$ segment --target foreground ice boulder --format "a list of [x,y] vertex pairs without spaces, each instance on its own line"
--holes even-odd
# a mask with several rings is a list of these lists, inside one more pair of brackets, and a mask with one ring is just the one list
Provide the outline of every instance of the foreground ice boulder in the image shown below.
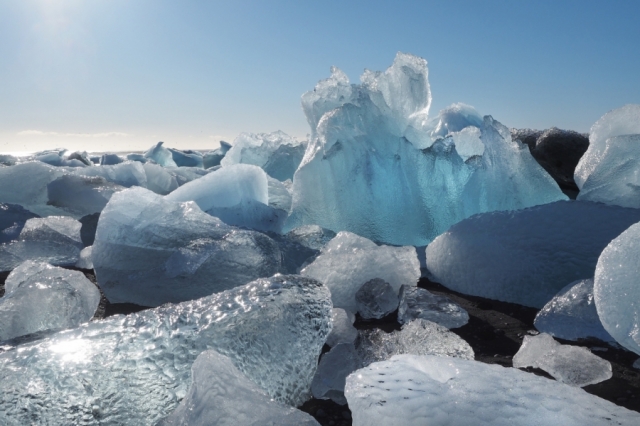
[[174,202],[143,188],[131,188],[114,195],[101,214],[92,251],[92,258],[97,280],[111,303],[130,302],[145,306],[157,306],[163,303],[190,300],[244,284],[256,278],[270,276],[279,270],[281,256],[277,244],[267,236],[257,232],[240,230],[227,225],[199,209],[195,203]]
[[[566,199],[554,181],[535,161],[525,146],[512,140],[508,129],[488,116],[483,118],[471,107],[458,104],[445,110],[431,123],[427,119],[431,98],[426,60],[399,52],[392,66],[384,72],[365,71],[361,78],[362,85],[351,85],[343,72],[333,67],[331,78],[318,83],[314,91],[302,95],[303,108],[312,131],[310,143],[293,181],[293,207],[287,226],[291,228],[305,224],[316,224],[335,231],[347,230],[375,241],[398,245],[424,246],[455,223],[476,213],[497,210],[510,210]],[[466,160],[459,155],[456,144],[460,145]]]
[[398,355],[387,361],[375,363],[348,376],[345,392],[352,414],[354,426],[378,425],[382,426],[402,424],[408,426],[439,425],[478,425],[511,426],[560,425],[566,426],[637,425],[640,421],[640,414],[626,409],[587,393],[583,390],[515,369],[455,358],[445,358],[430,356]]
[[631,224],[640,221],[640,210],[609,206],[597,203],[572,201],[563,201],[512,212],[496,212],[476,215],[455,225],[428,245],[426,251],[427,267],[434,280],[456,291],[468,294],[541,308],[562,288],[574,281],[593,277],[597,260],[604,248]]
[[246,377],[233,363],[229,358],[213,350],[209,350],[200,354],[192,366],[192,382],[188,394],[169,417],[158,423],[158,426],[200,426],[221,425],[250,426],[248,425],[319,426],[316,420],[308,414],[297,409],[274,400],[262,389]]
[[91,320],[100,302],[100,293],[96,286],[87,279],[81,272],[68,270],[52,266],[43,262],[26,261],[11,272],[5,281],[5,295],[0,300],[0,341],[14,338],[41,331],[56,330],[75,327],[82,323]]
[[24,344],[0,354],[0,423],[4,425],[44,424],[55,425],[152,425],[170,414],[187,393],[191,379],[190,369],[199,354],[208,349],[213,349],[229,358],[239,370],[277,401],[296,406],[307,400],[318,356],[330,328],[331,303],[327,289],[316,281],[297,276],[276,276],[268,279],[260,279],[241,287],[196,300],[175,305],[168,305],[126,316],[120,315],[58,334],[37,343]]
[[640,274],[640,223],[631,226],[605,248],[598,260],[594,281],[594,295],[597,311],[604,328],[619,343],[626,348],[640,355],[640,287],[637,282]]
[[418,258],[414,247],[402,247],[378,246],[370,240],[348,232],[340,232],[327,245],[322,248],[321,253],[315,260],[301,271],[302,275],[314,278],[324,283],[330,289],[334,306],[355,313],[357,309],[355,294],[365,283],[375,278],[379,278],[389,283],[397,294],[401,285],[415,286],[420,276],[420,270]]

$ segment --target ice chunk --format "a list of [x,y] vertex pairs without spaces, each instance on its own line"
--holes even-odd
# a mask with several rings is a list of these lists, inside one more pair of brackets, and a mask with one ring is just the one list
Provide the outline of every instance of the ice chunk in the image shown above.
[[41,331],[62,329],[75,327],[92,318],[98,306],[100,299],[100,293],[96,286],[87,279],[81,272],[67,270],[41,262],[25,261],[10,273],[5,282],[5,295],[0,300],[0,341],[6,340]]
[[73,175],[65,175],[58,178],[47,185],[48,199],[48,204],[62,208],[70,213],[73,217],[80,217],[91,214],[100,212],[114,193],[125,189],[125,187],[106,180],[105,178],[97,176],[92,177]]
[[4,154],[0,154],[0,165],[5,166],[12,166],[16,164],[19,160],[18,157],[16,157],[12,155]]
[[108,165],[97,167],[88,167],[74,170],[74,173],[79,176],[94,177],[98,176],[102,177],[108,181],[124,187],[138,186],[145,187],[147,186],[146,174],[142,164],[138,162],[127,161],[127,162],[114,165]]
[[100,159],[100,165],[105,166],[110,165],[114,165],[122,163],[124,159],[116,154],[103,154]]
[[70,160],[77,160],[81,162],[86,166],[92,166],[93,164],[90,159],[86,151],[77,151],[68,155],[67,159]]
[[461,359],[430,356],[398,355],[387,361],[376,363],[352,373],[347,379],[345,393],[353,418],[353,426],[390,425],[422,426],[427,424],[442,425],[477,425],[510,426],[558,425],[568,426],[635,425],[640,423],[640,414],[626,409],[579,389],[516,369]]
[[547,372],[557,380],[571,386],[582,387],[612,378],[612,368],[609,362],[593,354],[586,348],[568,345],[563,345],[555,341],[552,336],[542,333],[536,336],[525,336],[522,345],[513,358],[513,367],[522,368],[530,367],[539,368]]
[[150,163],[146,163],[143,165],[147,180],[147,188],[160,195],[166,195],[179,187],[176,177],[159,165]]
[[188,150],[184,151],[179,150],[171,148],[168,148],[172,155],[172,158],[178,167],[192,167],[203,168],[203,157],[200,152]]
[[398,322],[402,324],[407,323],[412,320],[419,318],[431,321],[450,329],[460,327],[468,323],[469,316],[466,310],[450,299],[444,296],[434,294],[424,289],[416,287],[403,285],[400,290],[399,296],[400,300],[398,310]]
[[81,250],[79,255],[79,259],[75,265],[76,268],[85,269],[93,269],[92,256],[92,246],[88,246]]
[[363,319],[381,318],[395,311],[398,307],[398,292],[387,282],[379,278],[375,278],[364,283],[356,292],[355,295],[357,311]]
[[598,316],[594,299],[593,290],[594,283],[593,279],[574,281],[565,287],[538,312],[534,321],[535,327],[540,331],[559,338],[573,341],[586,338],[596,338],[608,342],[615,341],[603,327]]
[[637,279],[640,273],[640,223],[635,223],[608,244],[599,257],[595,271],[594,286],[594,299],[599,317],[606,331],[620,344],[626,348],[640,355],[640,294],[640,287]]
[[625,207],[640,208],[640,164],[638,159],[640,155],[640,134],[617,136],[606,140],[604,149],[601,153],[597,163],[582,186],[577,198],[581,200],[601,202]]
[[131,161],[135,161],[140,162],[144,164],[148,162],[150,160],[143,155],[144,154],[131,153],[126,155],[126,160]]
[[126,316],[119,315],[72,330],[60,333],[39,342],[23,344],[0,354],[0,424],[13,425],[33,424],[134,425],[153,425],[171,413],[187,393],[190,381],[190,368],[199,354],[211,348],[228,357],[239,370],[277,401],[296,406],[302,404],[310,395],[310,387],[322,346],[330,329],[331,302],[328,290],[317,281],[297,276],[275,276],[197,300],[148,310]]
[[235,425],[239,426],[250,425],[319,426],[316,420],[308,414],[297,409],[275,401],[237,369],[229,358],[213,350],[209,350],[200,354],[192,366],[192,382],[188,394],[170,416],[158,423],[158,426],[186,426]]
[[163,303],[189,300],[240,285],[259,277],[270,276],[279,270],[281,254],[276,243],[265,235],[257,232],[240,230],[224,224],[220,220],[201,211],[195,203],[190,202],[184,203],[174,202],[143,188],[133,188],[114,194],[101,214],[93,247],[93,261],[97,279],[109,301],[113,303],[130,302],[145,306],[157,306]]
[[[508,129],[488,115],[480,120],[480,115],[469,106],[457,104],[445,109],[434,121],[426,122],[431,98],[425,60],[407,54],[398,54],[392,66],[383,73],[366,72],[362,77],[363,84],[349,86],[344,74],[336,70],[331,78],[320,83],[313,93],[303,95],[303,108],[312,127],[311,140],[293,181],[293,205],[285,230],[307,224],[315,224],[336,231],[349,231],[378,242],[397,245],[424,246],[455,223],[476,213],[498,210],[511,210],[566,199],[554,181],[534,160],[526,147],[512,140]],[[460,145],[464,156],[473,155],[465,161],[456,150],[456,140]]]
[[48,184],[63,174],[63,170],[37,161],[35,162],[28,162],[9,167],[4,167],[0,168],[0,202],[18,204],[31,211],[40,215],[48,200],[47,189]]
[[354,371],[361,367],[361,361],[354,347],[353,343],[340,343],[333,347],[329,352],[324,354],[321,359],[317,370],[312,382],[311,390],[314,397],[320,399],[330,399],[339,404],[346,405],[347,401],[344,395],[344,390],[346,377]]
[[203,156],[203,166],[206,170],[212,167],[219,166],[221,161],[225,156],[227,152],[228,152],[232,145],[224,141],[220,141],[220,146],[217,150],[210,151]]
[[181,186],[187,183],[197,179],[209,173],[210,172],[201,168],[191,167],[165,167],[165,170],[174,176],[179,186]]
[[321,254],[310,264],[301,271],[302,275],[317,279],[325,284],[330,289],[334,306],[353,312],[357,311],[355,295],[363,283],[375,278],[383,279],[391,285],[396,293],[402,284],[415,286],[420,276],[420,270],[418,258],[414,247],[402,247],[378,246],[370,240],[348,232],[341,232],[321,250]]
[[616,136],[640,134],[640,105],[634,104],[629,104],[609,112],[603,116],[591,127],[589,137],[589,146],[586,152],[582,157],[576,168],[574,175],[575,182],[579,188],[582,188],[588,178],[598,166],[607,147],[607,140]]
[[355,315],[340,308],[332,308],[332,328],[330,333],[327,338],[326,343],[329,346],[333,347],[342,343],[353,343],[358,335],[358,331],[353,325],[355,319]]
[[270,176],[281,181],[292,179],[295,172],[303,157],[306,147],[304,143],[300,142],[280,130],[269,134],[261,133],[262,134],[242,133],[236,138],[233,144],[220,163],[224,167],[236,164],[252,164],[260,167]]
[[21,206],[16,204],[4,204],[0,203],[0,243],[4,243],[18,238],[19,234],[24,226],[25,222],[29,219],[38,217],[39,216],[25,209]]
[[598,257],[607,244],[633,223],[640,221],[640,210],[630,209],[589,202],[563,201],[512,212],[498,212],[476,215],[453,226],[427,246],[426,252],[427,266],[434,280],[456,291],[468,294],[541,308],[561,289],[570,282],[593,277]]
[[145,152],[145,157],[150,159],[154,161],[158,164],[164,167],[175,167],[177,166],[173,158],[171,151],[163,146],[164,142],[160,141],[155,145]]

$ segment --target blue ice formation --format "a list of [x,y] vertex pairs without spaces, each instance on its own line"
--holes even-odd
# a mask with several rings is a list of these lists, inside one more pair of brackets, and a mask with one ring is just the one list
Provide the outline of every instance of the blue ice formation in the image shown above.
[[60,213],[54,208],[47,205],[48,200],[47,185],[51,182],[64,174],[64,170],[38,161],[32,161],[23,163],[8,167],[0,167],[0,202],[7,203],[17,204],[41,216],[45,216],[51,214],[53,209]]
[[220,220],[203,212],[194,202],[177,202],[158,195],[144,188],[135,187],[114,194],[100,216],[94,243],[92,257],[97,279],[110,303],[129,302],[145,306],[157,306],[164,303],[190,300],[244,284],[259,277],[271,276],[280,269],[281,256],[277,243],[262,233],[242,230],[226,225]]
[[166,195],[179,187],[176,177],[163,167],[152,163],[148,162],[143,165],[147,180],[147,188],[156,193],[162,195]]
[[512,210],[566,199],[554,181],[534,160],[526,147],[511,138],[509,130],[489,116],[482,118],[473,108],[463,104],[455,104],[444,110],[434,120],[427,120],[431,99],[426,60],[408,54],[398,53],[392,66],[384,72],[364,71],[360,85],[350,84],[345,74],[334,66],[331,78],[319,82],[313,91],[302,95],[302,105],[311,129],[311,140],[293,181],[293,207],[286,229],[306,224],[316,224],[335,231],[347,230],[375,241],[399,245],[425,245],[452,225],[476,213],[498,210]]
[[48,199],[48,204],[61,208],[68,212],[72,216],[79,218],[83,216],[95,213],[99,213],[106,205],[111,196],[115,193],[125,189],[125,187],[111,182],[100,176],[81,176],[73,174],[67,174],[58,178],[47,185]]
[[17,239],[26,221],[29,219],[38,217],[39,216],[16,204],[6,204],[0,203],[0,244]]
[[589,202],[575,201],[562,201],[516,211],[483,213],[457,223],[427,246],[426,253],[427,267],[432,279],[453,290],[468,294],[541,308],[569,283],[593,277],[599,255],[609,243],[632,224],[640,221],[640,210]]
[[177,165],[173,159],[173,155],[171,151],[162,145],[164,142],[160,141],[155,145],[145,152],[144,156],[149,159],[153,160],[158,164],[164,167],[170,167],[168,166],[176,167]]
[[73,173],[80,176],[93,177],[97,176],[102,177],[106,180],[125,187],[137,186],[146,187],[147,183],[146,174],[143,166],[140,162],[132,161],[127,161],[113,165],[105,165],[98,167],[88,167],[75,169]]
[[154,425],[173,411],[187,394],[191,379],[190,369],[199,354],[210,348],[229,358],[238,369],[276,401],[295,406],[309,399],[311,383],[322,346],[330,330],[331,303],[328,290],[317,281],[297,276],[278,276],[257,280],[243,286],[192,301],[166,305],[127,316],[119,315],[56,334],[38,342],[11,347],[3,346],[0,361],[0,424],[11,426],[30,424],[64,425]]
[[193,151],[189,150],[183,151],[176,149],[168,148],[172,155],[172,158],[178,167],[192,167],[203,168],[203,157],[201,153],[197,151]]
[[261,133],[262,134],[242,133],[236,138],[232,146],[220,163],[224,167],[234,164],[252,164],[260,167],[270,176],[281,181],[292,179],[295,172],[303,157],[306,148],[306,144],[295,139],[280,130],[269,134]]
[[116,154],[103,154],[100,159],[100,164],[101,166],[110,165],[114,165],[122,163],[124,159]]
[[225,156],[230,149],[231,149],[232,145],[224,141],[220,141],[220,147],[215,150],[207,152],[203,157],[203,167],[206,169],[220,165],[221,161]]

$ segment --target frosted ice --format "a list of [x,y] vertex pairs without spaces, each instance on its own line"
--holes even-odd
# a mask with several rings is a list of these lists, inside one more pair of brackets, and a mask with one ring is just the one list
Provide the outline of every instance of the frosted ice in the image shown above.
[[178,183],[174,175],[170,173],[165,169],[163,167],[156,164],[146,163],[143,166],[147,180],[147,188],[160,195],[166,195],[179,187]]
[[474,352],[470,345],[461,338],[444,327],[428,320],[417,319],[404,324],[401,330],[387,333],[379,329],[361,331],[356,346],[360,359],[365,366],[375,362],[389,359],[394,355],[403,354],[432,355],[470,359],[474,359]]
[[106,180],[105,178],[97,176],[92,177],[73,175],[65,175],[58,178],[47,185],[48,200],[48,204],[61,208],[69,212],[73,216],[78,218],[87,215],[100,212],[114,193],[125,189],[125,187]]
[[331,303],[327,289],[316,281],[297,276],[276,276],[268,279],[260,279],[240,287],[200,299],[175,305],[168,305],[126,316],[119,315],[58,334],[36,343],[24,344],[0,354],[0,423],[7,425],[41,424],[58,425],[80,424],[87,425],[153,425],[171,413],[186,394],[191,380],[190,368],[199,354],[208,349],[213,349],[230,358],[236,367],[277,401],[295,406],[303,403],[310,395],[310,386],[323,343],[329,331]]
[[533,324],[540,331],[562,339],[575,340],[594,337],[606,342],[615,341],[604,328],[598,316],[594,299],[594,283],[593,279],[574,281],[562,289],[537,314]]
[[332,328],[330,334],[329,334],[325,343],[329,346],[333,347],[342,343],[353,343],[358,335],[358,331],[353,325],[355,319],[355,315],[340,308],[333,308],[331,320],[332,322]]
[[[330,79],[320,82],[314,91],[303,95],[302,104],[312,131],[310,142],[293,181],[293,206],[285,230],[306,224],[315,224],[336,231],[349,231],[378,242],[399,245],[424,246],[455,223],[476,213],[497,210],[511,210],[566,199],[554,181],[534,160],[526,147],[512,140],[508,129],[488,116],[482,118],[471,106],[456,104],[444,110],[434,120],[428,121],[427,114],[431,99],[426,60],[399,52],[391,67],[382,73],[364,72],[361,85],[350,85],[345,74],[334,68]],[[456,150],[455,141],[459,144],[463,156],[470,156],[466,162]]]
[[100,293],[96,286],[87,279],[81,272],[67,270],[41,262],[25,261],[10,273],[5,282],[5,295],[0,300],[0,341],[6,340],[41,331],[56,330],[75,327],[92,318],[98,306],[100,299]]
[[398,310],[398,322],[402,324],[410,322],[412,320],[419,318],[431,321],[450,329],[460,327],[468,323],[469,316],[466,310],[450,299],[444,296],[436,295],[424,289],[410,286],[402,286],[399,295],[400,300]]
[[398,355],[387,361],[376,363],[352,373],[347,379],[345,393],[353,418],[353,426],[396,426],[401,418],[401,424],[406,426],[449,425],[535,426],[540,425],[561,425],[566,426],[637,425],[640,421],[640,414],[626,409],[587,393],[583,390],[515,369],[461,359],[430,356]]
[[562,201],[517,211],[487,213],[474,216],[455,225],[428,245],[426,251],[427,266],[434,280],[456,291],[468,294],[541,308],[570,282],[593,277],[598,257],[607,244],[633,223],[640,221],[640,210],[609,206],[598,203],[573,201]]
[[188,151],[183,151],[171,148],[168,148],[172,155],[172,158],[178,167],[192,167],[203,168],[203,157],[201,153],[196,151],[186,150]]
[[207,152],[203,157],[203,168],[208,169],[212,167],[219,166],[221,161],[225,156],[231,147],[231,144],[224,141],[220,141],[220,147],[215,150]]
[[82,269],[93,269],[92,254],[92,246],[88,246],[81,250],[79,255],[79,259],[75,265],[75,267]]
[[264,234],[252,231],[245,231],[226,225],[218,219],[203,212],[192,202],[175,202],[142,188],[131,188],[113,195],[110,201],[101,214],[96,233],[92,258],[98,282],[111,303],[130,302],[145,306],[157,306],[163,303],[190,300],[240,285],[259,277],[272,276],[280,267],[281,255],[277,244]]
[[209,350],[200,354],[192,366],[192,382],[188,394],[170,416],[159,422],[157,426],[204,426],[217,425],[222,426],[269,425],[296,426],[300,425],[319,426],[316,420],[307,413],[273,400],[258,386],[247,378],[233,363],[229,358],[213,350]]
[[414,247],[402,247],[378,246],[370,240],[348,232],[340,232],[333,239],[322,248],[321,253],[315,260],[301,271],[302,275],[317,279],[325,284],[330,289],[334,306],[353,312],[357,311],[355,294],[362,285],[368,281],[375,278],[383,279],[391,285],[396,293],[402,284],[415,286],[420,276],[420,270],[418,258]]
[[383,280],[376,278],[365,282],[357,291],[355,295],[357,311],[363,319],[379,319],[395,311],[398,307],[398,293],[390,284]]
[[154,161],[158,164],[164,167],[175,167],[177,166],[173,158],[171,151],[162,145],[165,142],[158,142],[158,143],[145,152],[144,156]]
[[219,164],[225,167],[235,164],[252,164],[260,167],[270,176],[281,181],[292,179],[295,172],[303,157],[306,148],[305,144],[281,131],[266,134],[242,133],[234,140],[233,144]]
[[595,272],[594,285],[594,298],[599,317],[606,331],[620,344],[626,348],[640,355],[640,294],[640,287],[637,279],[640,273],[640,223],[635,223],[606,246],[598,260]]
[[0,243],[4,243],[18,238],[19,234],[27,220],[39,216],[16,204],[6,204],[0,203]]
[[362,367],[360,358],[354,347],[353,343],[340,343],[333,347],[329,352],[324,354],[320,360],[316,373],[312,382],[311,390],[314,397],[320,399],[330,399],[339,404],[344,405],[348,404],[344,395],[344,390],[346,378],[352,372]]
[[588,349],[581,347],[561,344],[555,341],[552,336],[542,333],[536,336],[525,336],[519,351],[513,356],[513,367],[518,368],[532,367],[541,369],[547,372],[557,380],[571,386],[582,387],[592,384],[599,383],[612,377],[612,368],[609,362],[591,353]]
[[574,174],[575,181],[579,188],[582,188],[588,178],[597,168],[607,147],[607,140],[616,136],[640,134],[640,105],[634,104],[629,104],[609,112],[603,116],[591,127],[589,137],[589,146],[586,152],[581,159],[576,168]]

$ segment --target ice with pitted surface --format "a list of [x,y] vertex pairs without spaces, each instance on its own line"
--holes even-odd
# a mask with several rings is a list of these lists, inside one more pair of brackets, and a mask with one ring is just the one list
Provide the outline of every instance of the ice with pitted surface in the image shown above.
[[632,224],[640,221],[640,210],[580,201],[562,201],[516,211],[484,213],[459,222],[428,245],[426,251],[427,267],[434,280],[457,292],[541,308],[569,283],[581,279],[592,278],[601,252],[610,242]]
[[316,373],[312,382],[311,390],[314,397],[320,399],[330,399],[341,405],[346,405],[347,403],[344,392],[346,377],[354,371],[362,367],[362,362],[352,343],[341,343],[336,345],[328,352],[324,354],[320,360]]
[[326,343],[327,345],[332,347],[342,343],[353,343],[358,335],[358,330],[352,325],[355,321],[355,315],[340,308],[333,308],[331,320],[332,322],[332,328],[330,333],[327,338]]
[[114,193],[125,189],[125,187],[111,182],[100,176],[82,176],[67,174],[58,178],[47,185],[48,200],[48,204],[61,208],[69,212],[69,214],[77,218],[87,215],[100,212]]
[[606,331],[622,346],[640,355],[640,286],[638,286],[638,277],[640,273],[640,223],[635,223],[610,243],[602,252],[598,260],[594,280],[594,297],[597,311],[600,319]]
[[329,292],[321,283],[304,277],[277,275],[271,278],[256,280],[246,285],[199,299],[175,305],[170,304],[126,316],[119,315],[56,334],[39,342],[23,344],[0,353],[0,423],[8,426],[30,424],[69,425],[152,425],[170,414],[187,393],[191,379],[190,369],[199,354],[208,349],[213,349],[228,357],[238,369],[276,401],[295,406],[302,404],[310,395],[310,387],[322,346],[330,329],[331,302]]
[[357,311],[363,319],[379,319],[395,311],[398,307],[398,294],[388,282],[378,278],[375,278],[363,284],[357,291],[355,295]]
[[640,414],[626,409],[588,393],[583,390],[515,369],[463,359],[432,356],[398,355],[387,361],[375,363],[351,374],[347,379],[345,393],[353,418],[353,426],[389,426],[401,424],[406,426],[449,425],[535,426],[540,425],[582,426],[621,425],[630,426],[640,424]]
[[192,382],[188,394],[172,414],[159,422],[157,426],[208,426],[212,425],[229,426],[271,425],[276,426],[319,426],[316,420],[308,414],[297,409],[274,400],[262,389],[246,377],[233,363],[229,358],[213,350],[208,350],[200,354],[192,366]]
[[145,306],[157,306],[163,303],[190,300],[244,284],[259,277],[271,276],[280,269],[281,256],[277,243],[265,235],[257,232],[234,228],[205,213],[193,202],[173,202],[146,189],[136,187],[114,194],[100,216],[93,248],[92,258],[97,279],[106,296],[112,303],[129,302]]
[[593,354],[586,348],[568,345],[563,345],[555,341],[553,337],[545,333],[534,336],[525,336],[519,351],[513,356],[513,366],[517,368],[535,367],[544,370],[560,382],[577,387],[582,387],[592,384],[599,383],[612,377],[612,367],[609,362]]
[[349,232],[340,232],[333,239],[322,248],[321,253],[315,260],[301,271],[302,275],[317,279],[325,284],[331,290],[334,307],[339,307],[352,312],[357,312],[355,294],[363,283],[375,278],[383,279],[390,284],[397,294],[401,285],[416,285],[420,275],[420,267],[415,248],[407,246],[403,247],[377,246],[374,242]]
[[469,316],[466,310],[446,296],[436,295],[425,289],[409,286],[402,286],[399,293],[398,322],[403,324],[415,319],[420,318],[434,322],[443,326],[449,329],[461,327],[469,322]]
[[557,295],[542,308],[535,317],[534,324],[539,331],[559,338],[573,341],[586,338],[596,338],[606,342],[615,341],[603,327],[597,312],[594,297],[594,283],[593,279],[574,281],[559,291]]
[[91,319],[97,309],[100,299],[100,293],[96,286],[87,279],[81,272],[68,270],[50,265],[44,262],[26,261],[13,270],[6,279],[4,297],[0,298],[0,341],[6,340],[41,331],[56,330],[75,327]]

